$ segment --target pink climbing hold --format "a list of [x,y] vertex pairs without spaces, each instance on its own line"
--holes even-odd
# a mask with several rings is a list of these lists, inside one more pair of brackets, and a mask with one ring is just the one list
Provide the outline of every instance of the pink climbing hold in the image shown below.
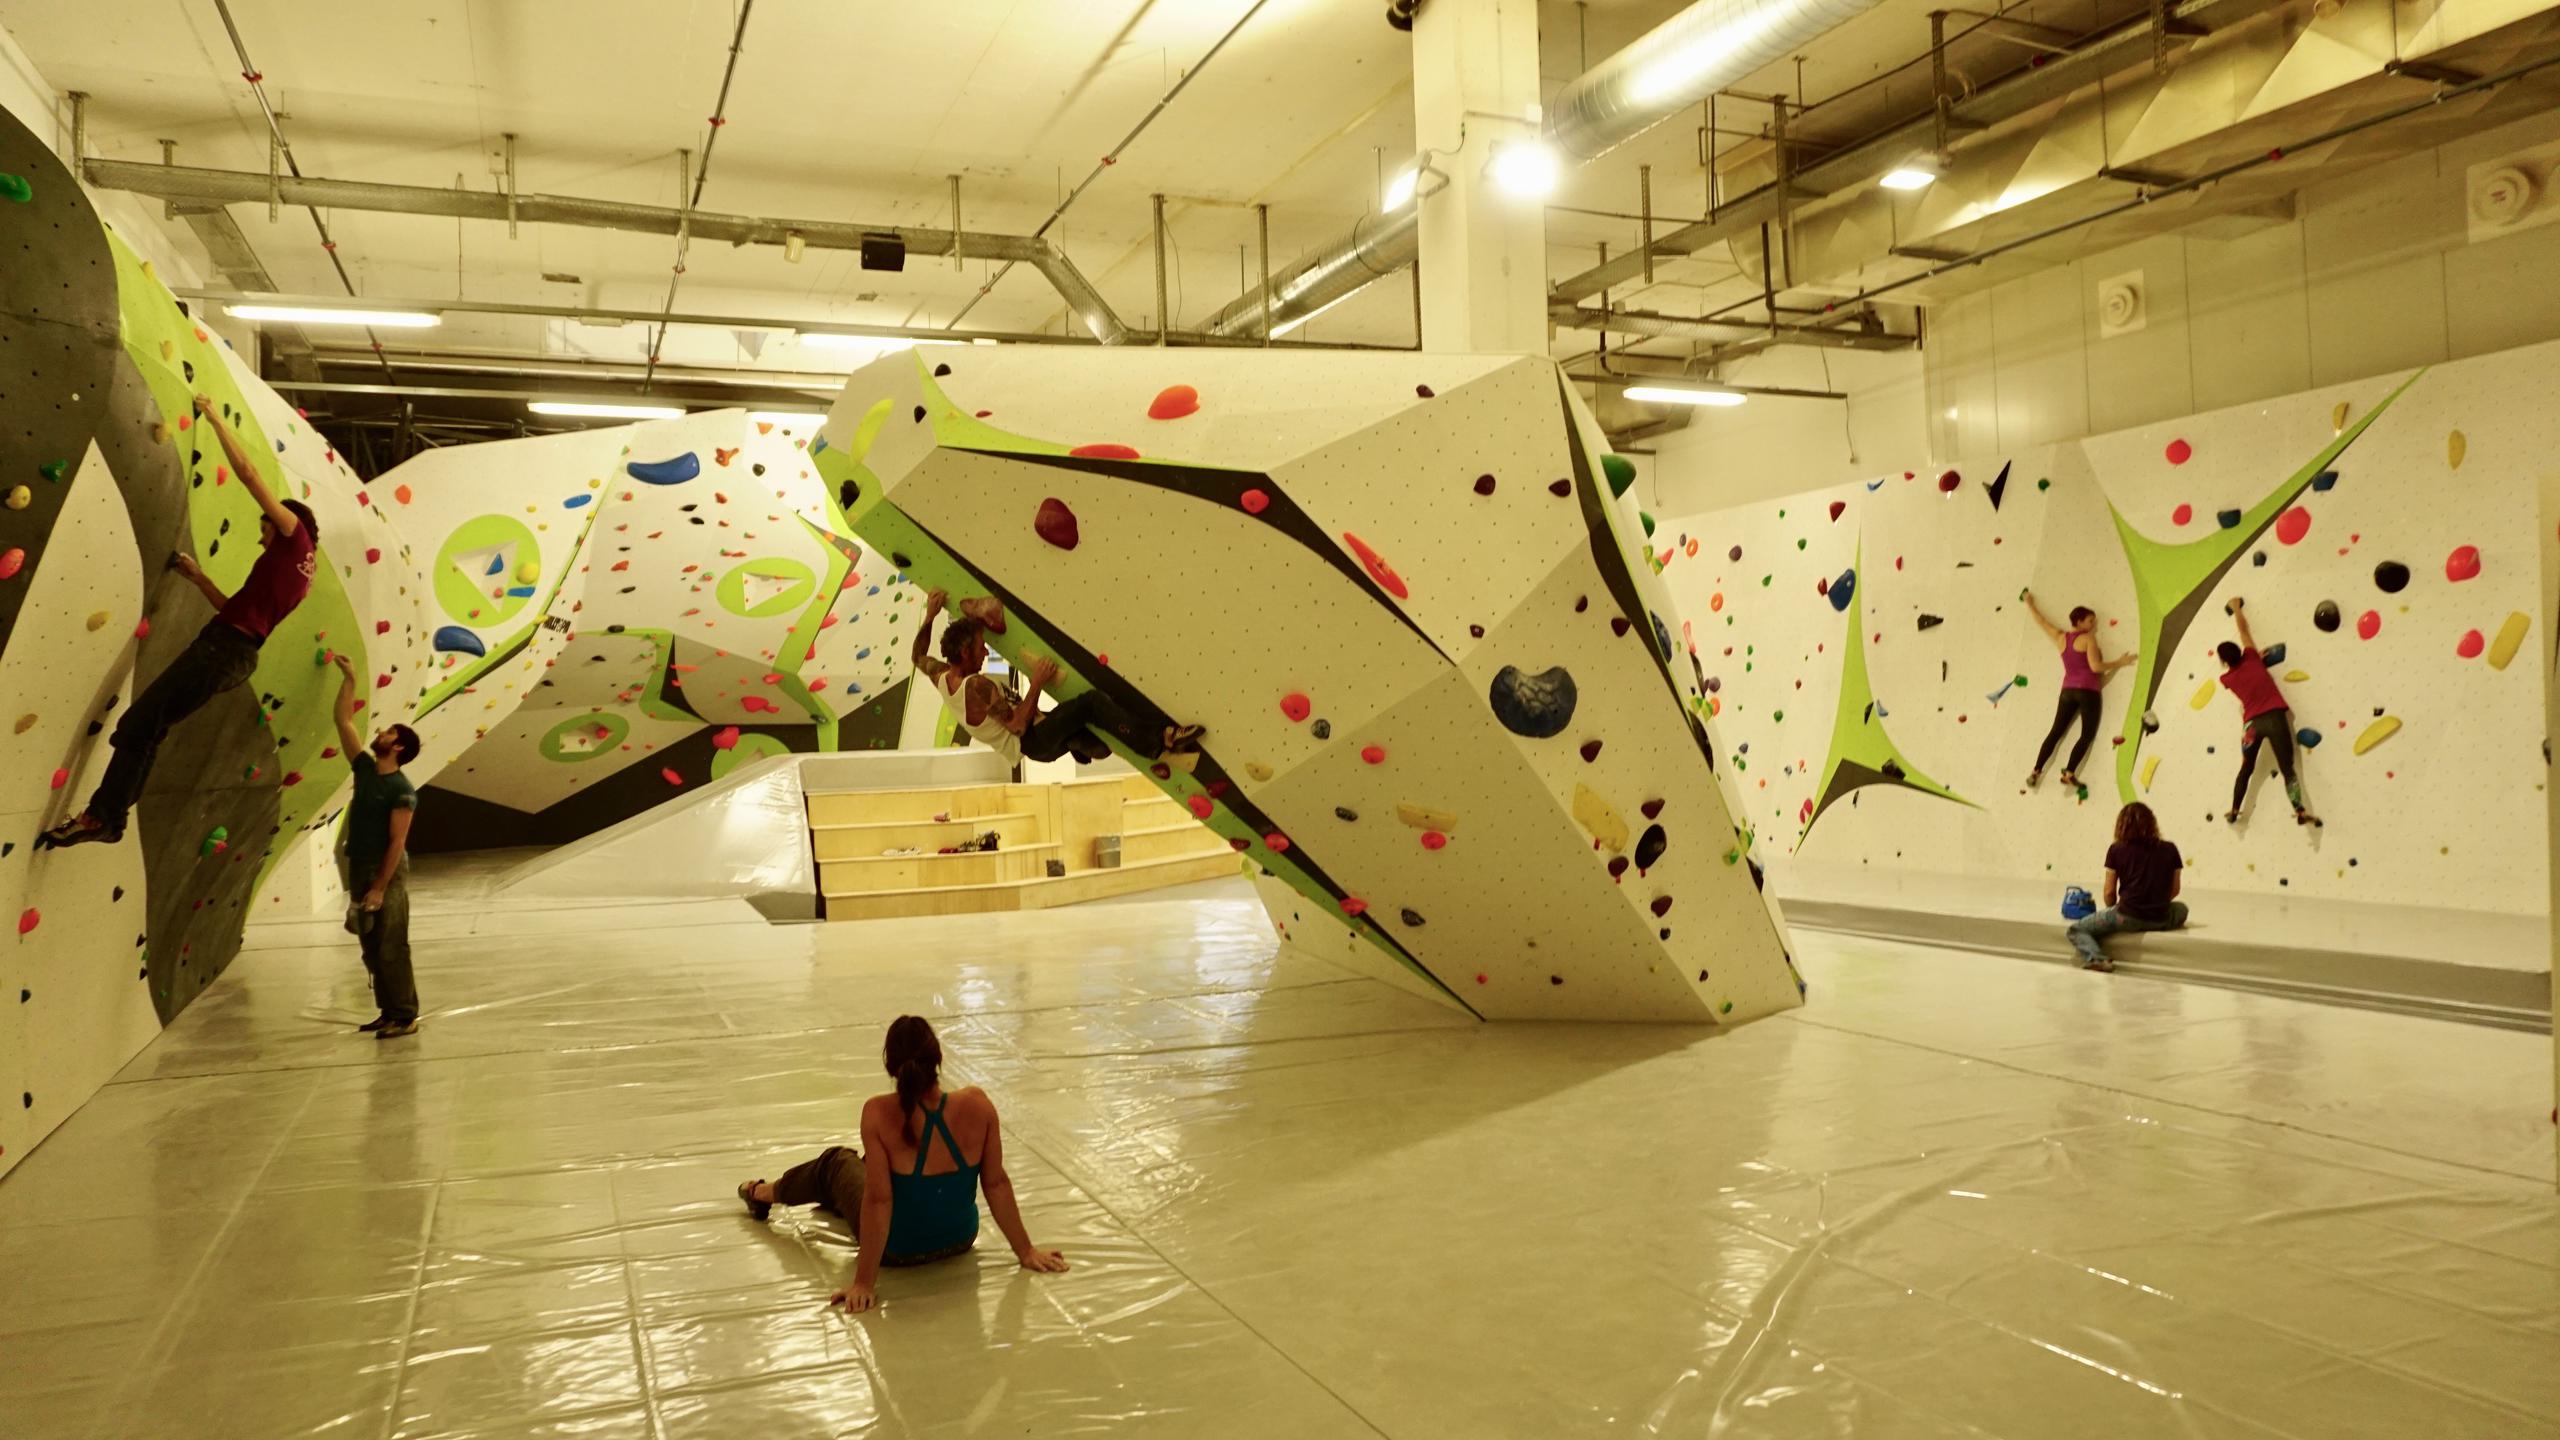
[[1270,497],[1262,490],[1255,488],[1244,491],[1239,498],[1240,505],[1249,515],[1260,515],[1270,505]]
[[1389,593],[1399,599],[1409,598],[1409,589],[1390,565],[1376,552],[1356,535],[1346,531],[1341,537],[1360,560],[1372,578]]
[[1075,447],[1069,452],[1072,457],[1129,460],[1142,458],[1137,450],[1129,446],[1115,443],[1095,443]]
[[2191,504],[2181,503],[2173,510],[2171,518],[2174,525],[2183,527],[2189,524],[2193,518],[2193,508]]
[[1076,517],[1066,503],[1055,497],[1047,497],[1040,503],[1034,519],[1034,528],[1039,537],[1056,548],[1070,551],[1078,547],[1080,534]]
[[1312,713],[1311,699],[1303,693],[1293,692],[1283,696],[1280,702],[1280,707],[1285,715],[1294,722],[1305,722]]
[[4,551],[0,551],[0,581],[15,577],[22,569],[25,559],[25,553],[22,548],[12,547]]
[[2292,545],[2301,541],[2310,529],[2312,517],[2304,507],[2296,506],[2284,512],[2277,520],[2275,530],[2277,537],[2283,544]]
[[737,725],[728,725],[713,733],[712,742],[715,749],[724,750],[734,749],[742,733]]
[[2359,638],[2369,640],[2377,635],[2381,627],[2381,618],[2376,611],[2368,610],[2359,617],[2356,628]]
[[2485,638],[2479,630],[2473,629],[2465,632],[2458,642],[2456,652],[2459,657],[2465,659],[2479,658],[2485,648]]
[[2172,439],[2164,450],[2165,457],[2172,466],[2185,464],[2192,456],[2193,450],[2189,442],[2182,438]]
[[1366,764],[1374,765],[1382,764],[1386,757],[1386,753],[1383,747],[1374,744],[1362,748],[1361,757]]
[[1187,798],[1187,807],[1197,820],[1207,820],[1213,814],[1215,806],[1206,795],[1193,795]]
[[1200,407],[1198,393],[1195,387],[1185,384],[1175,384],[1167,387],[1158,393],[1148,408],[1148,418],[1156,420],[1170,420],[1182,418],[1197,412]]
[[29,907],[23,911],[18,920],[17,931],[22,936],[29,934],[40,925],[42,916],[36,907]]
[[2448,581],[2459,583],[2475,578],[2481,573],[2481,559],[2477,546],[2463,545],[2452,551],[2445,562],[2445,573]]

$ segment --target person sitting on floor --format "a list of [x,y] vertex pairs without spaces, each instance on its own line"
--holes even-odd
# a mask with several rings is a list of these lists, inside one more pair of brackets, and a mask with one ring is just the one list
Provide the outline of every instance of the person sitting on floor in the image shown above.
[[1061,1252],[1035,1247],[1022,1220],[1003,1157],[998,1108],[981,1088],[945,1092],[940,1083],[941,1048],[929,1021],[909,1014],[893,1021],[885,1036],[883,1061],[897,1088],[866,1100],[860,1119],[861,1150],[835,1145],[771,1182],[759,1178],[739,1185],[738,1192],[754,1219],[765,1220],[774,1205],[814,1204],[853,1223],[859,1255],[855,1278],[830,1298],[855,1313],[876,1307],[876,1277],[882,1264],[904,1267],[950,1258],[973,1249],[979,1230],[979,1190],[1023,1269],[1054,1274],[1070,1269]]
[[2102,943],[2104,937],[2119,931],[2158,931],[2184,927],[2189,907],[2176,899],[2182,884],[2182,858],[2176,845],[2160,836],[2154,812],[2140,801],[2122,807],[2105,861],[2104,908],[2071,923],[2067,933],[2085,968],[2109,972],[2115,968]]
[[1195,768],[1203,727],[1142,723],[1097,689],[1064,701],[1044,716],[1037,707],[1040,694],[1059,674],[1054,660],[1031,656],[1025,667],[1026,693],[1016,701],[982,671],[989,652],[985,634],[1000,627],[1001,612],[992,600],[972,603],[978,613],[965,613],[945,627],[938,660],[930,653],[933,625],[948,604],[946,593],[938,589],[928,592],[926,613],[910,654],[916,669],[931,682],[963,733],[1011,760],[1053,761],[1070,754],[1081,764],[1107,758],[1111,751],[1101,735],[1108,733],[1145,761],[1162,760],[1187,771]]

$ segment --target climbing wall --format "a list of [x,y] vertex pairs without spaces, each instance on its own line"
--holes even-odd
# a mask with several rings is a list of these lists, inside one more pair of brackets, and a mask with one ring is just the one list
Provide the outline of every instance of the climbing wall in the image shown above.
[[1799,1003],[1799,987],[1695,713],[1698,675],[1671,651],[1667,599],[1615,499],[1630,477],[1548,361],[1505,357],[1113,353],[1065,355],[976,349],[890,356],[854,377],[812,451],[860,535],[914,581],[1005,607],[996,648],[1018,665],[1032,652],[1059,660],[1061,696],[1098,688],[1134,713],[1207,727],[1197,771],[1154,766],[1160,784],[1269,873],[1275,920],[1310,948],[1490,1018],[1743,1020]]
[[[2541,346],[1987,460],[1915,460],[1866,481],[1659,525],[1657,551],[1755,822],[1778,857],[1946,874],[2092,884],[2120,802],[2145,799],[2186,855],[2194,887],[2532,913],[2546,904],[2542,684],[2529,658],[2542,648],[2534,486],[2560,431],[2538,399],[2560,375],[2560,346]],[[2215,643],[2236,636],[2224,606],[2239,597],[2292,709],[2308,803],[2325,824],[2297,828],[2269,754],[2237,827],[2223,823],[2240,757],[2241,709],[2216,683]],[[2101,652],[2140,657],[2109,680],[2083,798],[2058,781],[2073,737],[2066,736],[2036,791],[2023,786],[2056,707],[2060,659],[2019,602],[2026,587],[2058,625],[2076,604],[2096,609]]]

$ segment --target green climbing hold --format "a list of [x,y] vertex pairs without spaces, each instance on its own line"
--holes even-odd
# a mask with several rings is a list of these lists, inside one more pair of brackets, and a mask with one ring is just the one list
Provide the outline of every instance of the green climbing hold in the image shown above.
[[17,203],[27,203],[33,199],[33,186],[26,177],[7,172],[0,172],[0,196]]
[[1649,538],[1656,532],[1656,520],[1648,513],[1640,511],[1639,516],[1644,534]]
[[2049,489],[2051,483],[2049,478],[2040,478],[2037,482],[2037,490],[2044,491]]
[[1602,469],[1613,497],[1622,497],[1631,486],[1636,478],[1636,471],[1632,462],[1624,457],[1613,453],[1602,455]]
[[40,474],[49,481],[59,483],[67,472],[67,461],[59,459],[45,462],[38,467]]
[[2023,674],[2018,674],[2013,679],[2012,684],[2013,688],[2026,688],[2029,684],[2029,677]]

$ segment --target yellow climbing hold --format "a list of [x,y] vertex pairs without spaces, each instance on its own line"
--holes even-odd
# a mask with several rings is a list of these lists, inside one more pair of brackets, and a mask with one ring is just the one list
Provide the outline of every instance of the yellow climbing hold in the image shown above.
[[2349,406],[2347,402],[2340,401],[2333,407],[2332,416],[2333,432],[2341,431],[2345,428],[2349,413]]
[[9,510],[23,510],[31,503],[32,494],[29,487],[22,484],[13,487],[7,492],[5,503]]
[[1453,813],[1401,802],[1397,808],[1399,820],[1408,827],[1429,831],[1434,830],[1453,835],[1458,828],[1458,817]]
[[165,360],[173,358],[175,346],[172,341],[164,339],[159,345],[161,357]]
[[2467,453],[2467,440],[2461,429],[2452,429],[2447,435],[2447,461],[2449,469],[2459,470]]
[[1599,846],[1613,854],[1624,854],[1630,838],[1628,828],[1624,820],[1605,799],[1585,785],[1577,784],[1572,805],[1572,813],[1576,821],[1591,833]]
[[2300,683],[2305,682],[2310,678],[2307,672],[2296,669],[2287,671],[2282,678],[2287,683]]
[[2206,680],[2191,699],[2191,708],[2200,711],[2205,709],[2211,703],[2217,688],[2217,681]]
[[542,571],[538,557],[528,557],[515,570],[515,578],[518,584],[534,584]]
[[108,622],[110,618],[110,612],[102,610],[93,613],[87,617],[86,628],[90,631],[94,632],[103,628]]
[[1268,782],[1275,772],[1268,764],[1258,761],[1247,761],[1245,768],[1249,777],[1258,782]]
[[2150,790],[2162,757],[2155,755],[2146,760],[2140,779],[2141,786],[2147,794]]
[[36,713],[30,712],[21,716],[16,723],[14,733],[23,734],[33,727],[39,721]]
[[2389,738],[2401,728],[2402,722],[2398,717],[2386,715],[2373,721],[2359,736],[2353,745],[2353,753],[2361,756]]
[[2527,615],[2521,612],[2512,612],[2500,628],[2487,653],[2488,664],[2494,669],[2503,670],[2515,656],[2528,630],[2529,622]]

